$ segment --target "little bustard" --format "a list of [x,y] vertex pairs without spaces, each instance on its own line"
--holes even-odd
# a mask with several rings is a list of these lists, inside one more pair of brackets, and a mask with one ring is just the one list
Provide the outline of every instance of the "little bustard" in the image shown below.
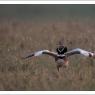
[[33,57],[37,56],[41,56],[43,53],[43,55],[47,55],[52,56],[55,60],[55,61],[57,64],[57,69],[59,72],[59,68],[63,66],[66,67],[67,67],[69,63],[68,62],[67,58],[70,56],[77,54],[78,54],[82,55],[86,57],[90,57],[95,58],[95,53],[93,52],[91,52],[78,48],[71,50],[63,54],[61,54],[61,55],[56,52],[54,52],[47,50],[43,50],[32,53],[31,53],[24,57],[24,59],[31,57],[35,56]]

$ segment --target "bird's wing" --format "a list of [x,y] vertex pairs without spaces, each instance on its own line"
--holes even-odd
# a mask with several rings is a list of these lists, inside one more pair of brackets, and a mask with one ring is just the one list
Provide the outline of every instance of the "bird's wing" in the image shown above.
[[87,57],[93,57],[95,55],[91,52],[89,52],[79,48],[75,48],[77,49],[74,49],[65,53],[64,55],[68,57],[69,56],[77,54],[79,54],[83,55]]
[[27,58],[35,56],[39,56],[43,54],[45,54],[55,57],[59,56],[57,54],[57,53],[49,51],[50,50],[42,50],[40,51],[36,51],[38,52],[31,53],[24,57],[25,58]]

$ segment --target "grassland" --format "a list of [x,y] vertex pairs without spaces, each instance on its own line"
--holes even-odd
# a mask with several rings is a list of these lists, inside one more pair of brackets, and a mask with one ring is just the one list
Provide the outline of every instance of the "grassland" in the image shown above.
[[57,71],[55,61],[51,57],[47,56],[43,56],[36,58],[25,60],[22,59],[22,57],[29,53],[34,51],[43,49],[47,49],[55,51],[57,45],[60,40],[63,40],[65,45],[67,46],[69,50],[77,47],[90,51],[95,51],[95,44],[94,46],[95,40],[95,5],[0,5],[0,91],[22,91],[65,91],[88,90],[90,91],[95,90],[95,59],[91,59],[83,57],[79,55],[73,56],[69,58],[70,63],[68,68],[66,69],[61,69],[59,73]]
[[70,60],[70,64],[69,68],[65,69],[61,69],[59,73],[57,72],[56,65],[54,61],[51,57],[45,56],[40,57],[26,60],[23,60],[20,58],[30,52],[36,51],[37,50],[46,49],[55,50],[56,47],[59,40],[64,40],[64,44],[70,49],[77,48],[77,47],[85,49],[91,51],[95,50],[95,44],[94,46],[95,38],[95,21],[91,19],[76,19],[70,20],[72,19],[66,20],[53,20],[43,21],[23,20],[13,19],[11,20],[2,20],[0,23],[0,90],[13,90],[17,91],[18,90],[22,90],[26,91],[28,90],[35,91],[48,90],[61,91],[67,90],[65,91],[71,90],[75,90],[73,91],[80,90],[95,90],[95,60],[79,56],[80,55],[70,57],[69,60]]

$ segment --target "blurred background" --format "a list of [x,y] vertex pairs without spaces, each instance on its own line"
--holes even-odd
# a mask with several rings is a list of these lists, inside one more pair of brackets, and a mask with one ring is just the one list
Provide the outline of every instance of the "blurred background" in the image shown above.
[[82,56],[78,55],[73,56],[67,59],[71,60],[70,61],[70,66],[66,69],[62,68],[59,73],[57,72],[55,60],[48,56],[43,56],[26,60],[23,60],[22,57],[28,54],[37,50],[48,49],[52,51],[55,51],[59,41],[63,41],[64,45],[68,47],[68,51],[74,48],[81,48],[90,51],[95,51],[95,44],[94,46],[95,40],[95,6],[94,4],[90,5],[90,4],[86,5],[82,4],[83,5],[75,4],[59,4],[61,5],[55,4],[56,5],[50,4],[42,4],[44,5],[38,4],[17,4],[19,5],[13,4],[1,4],[0,7],[0,90],[7,91],[5,90],[16,91],[28,91],[62,91],[81,91],[79,90],[86,91],[90,90],[89,91],[95,90],[95,60],[90,58],[86,58]]
[[89,5],[91,4],[86,5],[88,4],[64,4],[65,5],[61,4],[17,4],[19,5],[15,4],[5,4],[0,5],[0,17],[3,18],[13,18],[28,19],[44,19],[42,18],[47,19],[62,19],[71,18],[71,19],[76,17],[77,18],[86,18],[84,17],[88,18],[87,17],[93,18],[92,17],[94,18],[95,14],[95,5],[93,4]]

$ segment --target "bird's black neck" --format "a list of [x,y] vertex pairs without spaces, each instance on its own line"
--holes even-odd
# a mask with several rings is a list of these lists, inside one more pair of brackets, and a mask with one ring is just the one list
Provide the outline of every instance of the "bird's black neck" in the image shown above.
[[61,55],[65,53],[66,51],[67,53],[67,47],[61,46],[59,46],[56,50],[59,55]]

